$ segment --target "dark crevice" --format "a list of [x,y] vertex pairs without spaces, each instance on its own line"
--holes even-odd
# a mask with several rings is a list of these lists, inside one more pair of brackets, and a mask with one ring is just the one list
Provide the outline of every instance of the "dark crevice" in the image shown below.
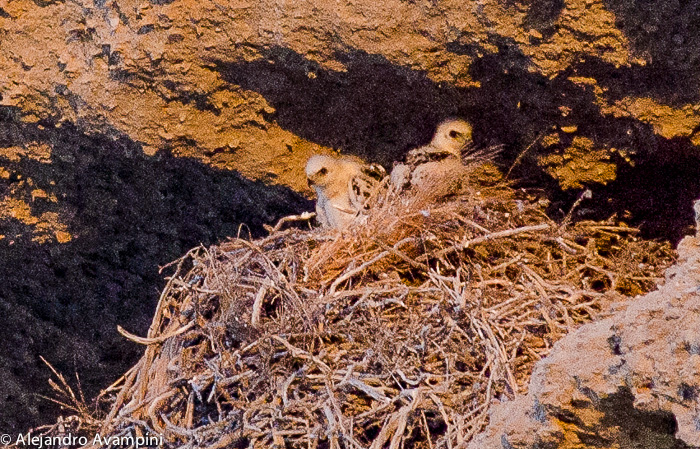
[[556,33],[556,23],[565,5],[564,0],[540,0],[542,1],[531,2],[522,25],[529,29],[534,29],[540,32],[545,39]]
[[383,57],[359,51],[352,51],[337,55],[338,59],[347,69],[341,72],[324,69],[316,63],[293,51],[282,47],[274,47],[266,51],[263,58],[254,62],[231,63],[215,61],[215,66],[225,80],[248,90],[259,91],[277,110],[270,118],[281,126],[302,137],[387,166],[393,161],[401,159],[407,150],[418,143],[427,143],[438,122],[448,116],[466,114],[466,108],[460,91],[448,85],[436,84],[424,74],[393,64]]
[[[634,395],[626,388],[620,388],[617,392],[600,399],[596,399],[593,403],[586,401],[576,401],[571,403],[569,408],[555,407],[551,405],[547,407],[547,415],[567,424],[585,447],[598,448],[616,447],[646,449],[699,449],[695,446],[690,446],[674,436],[678,430],[678,425],[675,417],[671,412],[659,410],[641,410],[634,407]],[[593,424],[587,424],[579,417],[584,416],[591,416],[591,412],[585,410],[593,407],[603,413],[603,417]]]
[[621,347],[621,339],[622,338],[617,335],[613,335],[607,339],[607,341],[612,353],[615,355],[620,355],[622,354]]
[[572,71],[578,76],[595,78],[604,90],[604,98],[611,103],[627,97],[645,97],[653,99],[659,103],[678,108],[687,105],[696,103],[700,98],[700,65],[696,68],[678,69],[666,66],[664,62],[660,61],[645,65],[634,65],[626,67],[617,67],[613,64],[593,57],[587,57],[573,65]]
[[604,427],[612,427],[618,429],[620,433],[620,440],[616,443],[621,447],[645,449],[698,449],[698,446],[690,446],[674,436],[678,430],[678,425],[674,416],[671,412],[658,410],[654,411],[640,410],[634,407],[634,397],[628,389],[622,388],[616,393],[600,401],[600,410],[605,414],[600,424]]
[[673,96],[679,96],[681,102],[685,102],[700,99],[700,52],[696,49],[700,48],[700,8],[696,0],[683,0],[660,2],[650,2],[646,0],[604,0],[606,7],[615,14],[617,27],[622,30],[629,40],[633,53],[647,60],[648,64],[647,69],[651,75],[646,86],[654,90],[658,88],[653,85],[654,78],[659,83],[665,100],[674,100]]

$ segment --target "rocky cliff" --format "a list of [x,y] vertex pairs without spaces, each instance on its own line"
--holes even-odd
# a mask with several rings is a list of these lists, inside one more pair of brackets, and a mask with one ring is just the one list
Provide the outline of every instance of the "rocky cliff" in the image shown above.
[[116,323],[143,332],[150,318],[158,289],[158,267],[199,243],[212,243],[240,232],[261,233],[262,225],[288,213],[309,209],[301,166],[310,154],[337,150],[388,165],[411,147],[427,141],[437,121],[452,114],[468,118],[474,125],[477,144],[505,143],[501,165],[524,185],[541,187],[552,201],[551,215],[562,216],[583,186],[593,188],[594,197],[579,208],[579,217],[602,218],[615,214],[644,229],[645,235],[678,240],[693,222],[689,204],[700,191],[700,34],[696,33],[700,10],[697,1],[665,1],[651,5],[639,0],[495,1],[339,1],[335,2],[136,0],[15,0],[0,3],[0,303],[10,319],[0,332],[6,343],[0,355],[6,375],[0,388],[9,407],[0,424],[18,428],[37,423],[46,405],[27,393],[27,378],[32,390],[44,384],[48,374],[37,358],[41,353],[65,372],[81,371],[86,385],[105,385],[105,372],[118,373],[136,356],[115,333]]

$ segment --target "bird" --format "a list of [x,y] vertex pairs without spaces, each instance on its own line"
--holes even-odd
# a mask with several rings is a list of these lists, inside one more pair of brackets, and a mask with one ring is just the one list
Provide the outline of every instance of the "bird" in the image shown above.
[[387,176],[382,166],[366,164],[359,160],[347,157],[337,157],[326,155],[314,155],[308,159],[305,170],[309,186],[315,190],[317,196],[316,207],[317,221],[325,228],[343,228],[353,221],[367,205],[367,201],[380,186],[382,180]]
[[400,191],[410,187],[420,189],[428,188],[444,181],[459,181],[464,174],[466,165],[479,158],[488,159],[486,153],[476,152],[469,152],[472,148],[472,126],[465,120],[458,118],[450,118],[443,121],[438,125],[430,143],[409,151],[404,162],[395,164],[390,175],[391,184]]

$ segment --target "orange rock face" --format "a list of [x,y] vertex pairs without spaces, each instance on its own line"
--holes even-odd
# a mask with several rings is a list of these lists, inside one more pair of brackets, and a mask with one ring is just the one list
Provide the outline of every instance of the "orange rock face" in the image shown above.
[[[682,139],[685,151],[697,153],[700,119],[698,35],[688,28],[698,17],[697,10],[679,11],[670,2],[651,11],[633,1],[463,2],[454,1],[324,2],[208,2],[168,1],[74,2],[17,0],[4,5],[0,17],[3,44],[0,54],[0,104],[19,108],[23,120],[78,123],[85,132],[128,136],[150,154],[164,148],[214,166],[239,170],[247,176],[303,189],[300,167],[308,154],[336,149],[388,163],[425,136],[440,116],[463,115],[473,120],[482,137],[504,136],[510,145],[526,144],[538,133],[557,127],[565,142],[579,136],[593,141],[593,151],[615,148],[637,152],[651,139]],[[561,180],[565,185],[576,184],[576,175],[567,173]],[[563,141],[558,152],[570,146]]]

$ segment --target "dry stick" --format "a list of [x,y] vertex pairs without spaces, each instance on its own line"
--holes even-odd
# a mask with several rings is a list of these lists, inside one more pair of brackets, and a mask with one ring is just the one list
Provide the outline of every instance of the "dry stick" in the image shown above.
[[466,219],[460,215],[455,213],[452,214],[454,215],[457,219],[463,223],[473,227],[478,230],[485,233],[491,233],[492,231],[486,228],[471,220]]
[[360,379],[354,377],[347,380],[343,380],[337,387],[338,388],[344,385],[349,385],[354,387],[361,391],[373,399],[385,404],[390,402],[390,399],[383,394],[383,393],[361,381]]
[[481,243],[490,240],[498,238],[513,236],[521,233],[537,231],[549,229],[550,225],[546,223],[535,225],[525,226],[518,228],[501,231],[496,232],[477,237],[461,244],[459,249],[463,249],[469,246],[469,245]]
[[135,370],[137,365],[130,367],[130,369],[113,383],[109,386],[100,392],[98,399],[102,397],[106,394],[114,390],[121,389],[118,385],[125,381],[127,377],[131,375],[134,370]]
[[159,412],[159,417],[163,420],[166,425],[167,430],[168,430],[181,436],[185,436],[192,437],[195,435],[195,430],[192,430],[178,426],[174,424],[169,420],[165,414]]
[[241,438],[239,434],[235,433],[226,433],[220,436],[219,440],[214,443],[210,445],[205,447],[204,449],[222,449],[228,447],[236,447],[235,443],[239,442]]
[[324,384],[325,385],[329,401],[332,407],[331,412],[335,410],[335,416],[341,432],[341,435],[351,443],[360,449],[364,449],[365,448],[352,438],[352,428],[350,431],[346,430],[343,420],[344,415],[343,414],[341,408],[336,399],[332,388],[327,375]]
[[137,390],[131,400],[137,404],[141,404],[136,410],[145,402],[149,384],[149,372],[156,357],[155,346],[149,345],[146,349],[144,356],[142,358],[144,361],[143,365],[139,371],[135,382]]
[[488,323],[477,319],[477,322],[484,330],[487,334],[490,341],[498,356],[501,360],[504,368],[505,368],[508,380],[508,382],[511,386],[512,391],[516,394],[518,393],[518,388],[517,383],[508,363],[509,360],[505,350],[497,339]]
[[541,139],[544,134],[544,131],[541,131],[531,143],[518,155],[508,171],[504,179],[506,180],[510,178],[509,177],[513,169],[520,163],[527,152]]
[[[229,282],[223,281],[220,279],[220,275],[219,270],[216,269],[216,256],[207,250],[205,254],[208,258],[209,266],[210,268],[203,274],[208,278],[212,273],[218,286],[223,290],[220,294],[223,296],[233,296],[229,290]],[[249,251],[245,255],[245,260],[239,263],[247,263],[252,256]],[[237,239],[238,242],[242,242],[247,243],[243,240]]]
[[[200,249],[203,249],[204,247],[200,245],[200,246],[193,248],[180,258],[166,264],[159,268],[159,273],[162,273],[163,270],[173,265],[177,265],[176,269],[174,273],[175,274],[179,273],[183,263],[189,257],[195,252]],[[167,286],[169,284],[166,284],[166,288]]]
[[317,215],[313,212],[304,212],[299,215],[292,215],[281,218],[274,227],[264,226],[269,233],[273,234],[280,230],[282,226],[286,223],[296,221],[307,221],[311,219]]
[[120,409],[135,380],[141,369],[145,359],[141,358],[131,369],[115,401],[109,414],[103,422],[100,432],[103,435],[107,434],[111,427],[112,422]]
[[339,447],[337,442],[336,431],[336,426],[335,417],[332,412],[328,405],[324,405],[323,409],[325,416],[330,428],[326,430],[326,434],[331,444],[331,449]]
[[452,449],[452,443],[450,435],[452,433],[452,429],[453,425],[450,421],[443,404],[441,400],[433,393],[429,393],[428,395],[431,399],[437,406],[440,413],[447,427],[446,438],[447,445],[449,449]]
[[180,335],[184,333],[193,328],[196,324],[194,320],[186,325],[176,330],[160,336],[153,338],[148,338],[140,337],[130,333],[118,325],[117,329],[120,334],[126,338],[136,343],[144,345],[149,345],[158,344],[162,343],[172,337]]
[[621,226],[598,225],[590,225],[589,228],[596,230],[616,232],[622,232],[639,233],[640,231],[639,229]]
[[[67,410],[70,410],[75,413],[81,414],[81,410],[74,405],[69,404],[65,402],[46,396],[40,394],[36,396],[42,399],[56,404]],[[66,393],[61,391],[57,384],[51,380],[49,380],[49,385],[54,389],[56,393]],[[80,417],[81,421],[84,418]]]
[[389,439],[398,426],[396,415],[392,414],[385,423],[382,427],[381,431],[372,443],[369,449],[381,449],[384,445]]
[[[161,268],[161,271],[167,267],[177,264],[176,270],[167,282],[159,299],[155,314],[147,334],[147,338],[154,338],[156,331],[161,326],[163,309],[175,279],[180,272],[185,261],[196,252],[203,248],[201,246],[192,249],[179,259]],[[154,347],[149,345],[146,350],[145,354],[139,362],[139,369],[134,370],[131,382],[140,385],[134,399],[137,403],[142,402],[145,397],[148,384],[146,376],[148,375],[147,371],[155,357]],[[112,419],[113,420],[131,385],[129,387],[125,384],[117,399],[110,413],[103,424],[102,432],[105,433],[110,428]]]
[[[489,313],[491,319],[495,321],[501,319],[503,319],[522,309],[528,309],[532,305],[542,302],[540,298],[530,300],[520,304],[516,304],[524,297],[519,296],[500,304],[498,304],[485,311]],[[510,305],[514,302],[517,302],[511,307]]]
[[406,262],[410,265],[415,268],[426,270],[429,268],[424,264],[419,263],[409,257],[404,253],[379,241],[378,239],[374,239],[375,243],[383,249],[388,251],[400,258]]
[[[577,250],[570,245],[561,237],[545,237],[543,240],[545,241],[557,243],[561,249],[569,254],[574,255],[578,255]],[[585,247],[581,247],[580,245],[575,245],[577,246],[585,251]]]
[[[75,403],[77,403],[77,399],[71,387],[67,383],[63,375],[57,372],[53,366],[41,355],[40,358],[44,364],[48,366],[53,373],[59,380],[64,387],[64,390],[70,395],[70,399]],[[61,390],[55,385],[54,389]],[[48,381],[52,384],[54,383],[51,380]],[[52,385],[53,386],[56,384]],[[46,398],[49,399],[51,398]]]
[[282,403],[285,408],[289,407],[289,401],[288,392],[289,388],[298,375],[304,373],[308,368],[308,364],[305,364],[301,369],[294,372],[287,378],[283,384],[281,389],[282,393]]
[[285,339],[276,335],[271,335],[271,338],[283,344],[292,354],[292,356],[305,358],[314,362],[323,372],[327,374],[331,374],[332,370],[322,361],[308,352],[296,347],[291,344]]
[[175,261],[165,265],[159,269],[159,274],[168,267],[177,264],[175,271],[168,280],[160,296],[152,322],[147,334],[147,338],[152,338],[161,323],[160,317],[161,318],[164,306],[173,285],[175,283],[185,261],[198,251],[204,247],[200,246],[192,249],[179,259]]
[[425,410],[421,410],[422,422],[423,428],[424,426],[424,431],[426,435],[426,439],[428,443],[429,447],[429,449],[433,449],[432,438],[432,436],[428,425],[427,420],[425,413]]
[[518,262],[523,258],[523,254],[518,254],[517,256],[513,258],[494,267],[489,267],[487,273],[495,273],[512,265]]
[[185,413],[185,425],[187,429],[192,429],[194,422],[193,423],[194,417],[194,405],[195,393],[196,392],[192,391],[189,396]]
[[460,244],[453,245],[434,254],[426,254],[420,257],[421,260],[425,260],[431,257],[442,257],[449,253],[462,250],[472,245],[482,243],[486,241],[515,235],[523,233],[546,230],[550,228],[550,224],[546,224],[533,225],[496,232],[477,237]]
[[172,396],[177,393],[177,389],[171,389],[152,400],[150,406],[148,407],[147,414],[151,419],[151,423],[154,428],[158,433],[163,434],[164,430],[157,421],[157,417],[155,415],[156,410],[160,403],[168,399]]
[[406,405],[399,412],[399,420],[397,428],[391,441],[390,449],[399,449],[399,445],[404,441],[404,434],[407,424],[409,414],[417,408],[422,398],[422,388],[418,388],[414,390],[414,397],[410,404]]
[[575,210],[581,203],[584,199],[588,199],[592,198],[592,191],[589,189],[585,189],[579,196],[572,206],[562,222],[561,227],[562,229],[566,227],[571,221],[573,214]]
[[[242,244],[257,252],[262,258],[266,262],[268,270],[267,274],[271,271],[276,273],[279,283],[284,285],[284,291],[289,294],[296,303],[297,304],[303,304],[302,300],[286,278],[275,264],[270,259],[267,253],[261,248],[248,241],[240,240]],[[308,310],[303,309],[303,311],[306,315],[307,322],[312,322],[312,317],[308,315]]]
[[332,283],[328,293],[329,296],[334,295],[337,287],[343,282],[351,278],[355,275],[362,272],[368,267],[382,259],[391,253],[391,250],[397,250],[405,244],[413,240],[413,237],[408,237],[398,242],[389,250],[384,251],[358,267],[344,274],[338,278]]
[[256,295],[253,305],[253,309],[251,319],[251,325],[256,328],[260,321],[262,312],[262,308],[263,300],[267,292],[267,288],[264,284],[263,286],[261,286]]

